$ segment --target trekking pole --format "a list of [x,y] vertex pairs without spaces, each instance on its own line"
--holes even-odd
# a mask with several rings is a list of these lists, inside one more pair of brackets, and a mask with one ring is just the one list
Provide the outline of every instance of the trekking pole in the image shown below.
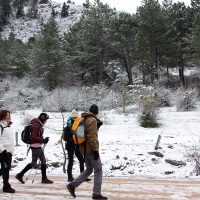
[[[40,165],[41,161],[39,161],[39,164],[38,162],[37,167],[35,173],[33,177],[32,184],[33,184],[35,180],[34,180],[38,170],[38,166]],[[43,153],[46,145],[45,143],[42,149]]]

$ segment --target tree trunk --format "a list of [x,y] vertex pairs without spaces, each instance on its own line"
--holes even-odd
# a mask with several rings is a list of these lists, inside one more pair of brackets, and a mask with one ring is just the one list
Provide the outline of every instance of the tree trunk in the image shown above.
[[179,75],[180,81],[182,86],[185,87],[185,83],[184,72],[184,64],[183,59],[181,54],[180,66],[179,69]]
[[104,69],[103,71],[104,68],[103,63],[104,57],[104,53],[103,49],[101,49],[100,54],[100,62],[99,75],[99,80],[102,81],[103,79],[103,73]]
[[133,84],[132,71],[131,67],[128,63],[124,50],[122,50],[123,52],[123,60],[124,66],[126,70],[128,77],[128,85],[132,85]]
[[167,86],[169,89],[169,67],[167,65]]
[[157,49],[156,47],[155,54],[155,64],[154,75],[156,80],[158,80],[159,76],[158,75],[158,56]]

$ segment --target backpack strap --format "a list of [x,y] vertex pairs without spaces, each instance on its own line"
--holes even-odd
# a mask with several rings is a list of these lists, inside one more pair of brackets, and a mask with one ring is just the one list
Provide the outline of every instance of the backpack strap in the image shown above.
[[84,126],[84,133],[85,137],[84,148],[84,155],[83,156],[85,161],[86,153],[86,142],[87,132],[85,124],[85,121],[90,117],[84,117],[84,122],[83,120]]
[[3,125],[1,124],[0,125],[1,136],[3,134],[3,130],[7,127],[3,127]]
[[0,125],[1,133],[2,136],[3,130],[4,129],[2,125]]

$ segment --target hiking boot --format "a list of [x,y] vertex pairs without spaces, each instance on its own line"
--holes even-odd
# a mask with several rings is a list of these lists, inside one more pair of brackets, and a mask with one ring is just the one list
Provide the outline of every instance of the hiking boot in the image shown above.
[[18,179],[23,185],[25,183],[23,179],[23,175],[22,177],[19,173],[17,174],[16,174],[15,178]]
[[92,199],[105,200],[109,199],[108,198],[100,194],[94,194],[93,192]]
[[44,179],[43,178],[41,183],[46,184],[53,184],[53,181],[52,181],[47,178]]
[[84,181],[88,182],[91,181],[91,180],[92,179],[88,178]]
[[75,191],[75,187],[73,187],[73,186],[69,184],[65,186],[67,187],[67,188],[72,197],[76,198]]
[[74,180],[73,176],[69,176],[68,178],[68,182],[72,182]]
[[14,189],[11,187],[3,187],[3,192],[8,193],[15,193],[15,189]]

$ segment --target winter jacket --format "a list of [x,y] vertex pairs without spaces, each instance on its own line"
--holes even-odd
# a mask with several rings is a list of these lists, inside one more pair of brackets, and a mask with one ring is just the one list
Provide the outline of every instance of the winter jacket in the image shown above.
[[1,126],[4,128],[2,130],[1,127],[0,128],[0,153],[2,153],[5,149],[8,153],[9,151],[12,155],[14,152],[14,134],[11,127],[9,126],[7,126],[7,122],[5,121],[0,121],[0,126]]
[[[97,120],[98,120],[94,114],[90,112],[88,113],[82,113],[81,116],[85,118],[85,122],[86,138],[86,142],[82,144],[79,145],[80,150],[82,154],[91,154],[95,152],[93,151],[99,151],[98,131],[97,128]],[[86,151],[85,149],[86,147]]]
[[31,147],[41,147],[44,140],[43,135],[43,124],[39,121],[40,120],[36,118],[32,120],[31,123],[32,124],[31,129]]
[[72,146],[75,145],[73,138],[73,134],[72,129],[71,129],[74,122],[74,121],[72,117],[68,117],[67,121],[67,125],[64,129],[63,132],[64,130],[64,140],[66,141],[66,145],[68,146]]

